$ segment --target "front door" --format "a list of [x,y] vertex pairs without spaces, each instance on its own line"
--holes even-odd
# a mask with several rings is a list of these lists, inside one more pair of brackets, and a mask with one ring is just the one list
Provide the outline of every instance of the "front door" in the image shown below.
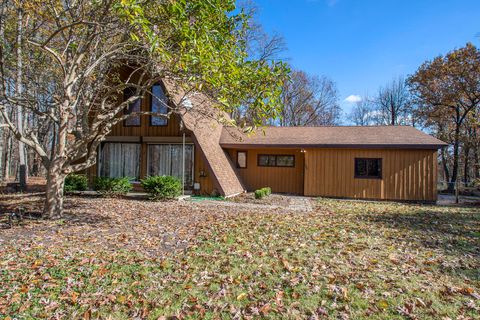
[[[167,175],[176,177],[182,180],[184,175],[185,179],[184,184],[186,188],[193,188],[194,158],[194,148],[193,144],[185,144],[185,151],[182,144],[150,144],[148,148],[147,175],[152,176],[161,175]],[[182,161],[183,157],[185,165],[183,168]]]

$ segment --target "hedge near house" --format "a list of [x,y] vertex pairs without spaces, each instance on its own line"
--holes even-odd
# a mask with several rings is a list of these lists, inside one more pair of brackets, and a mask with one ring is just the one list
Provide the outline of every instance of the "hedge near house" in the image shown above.
[[270,195],[271,193],[271,188],[269,187],[265,187],[260,189],[259,189],[255,191],[255,198],[257,199],[261,199],[266,197]]
[[88,189],[88,179],[86,175],[76,174],[69,174],[65,179],[64,191],[66,192],[79,191],[84,191]]
[[141,184],[144,189],[149,195],[151,200],[161,200],[172,199],[177,197],[181,195],[182,191],[182,185],[181,181],[177,178],[172,176],[150,176],[145,179],[141,180]]
[[133,187],[129,177],[114,178],[104,177],[96,177],[94,184],[94,189],[99,192],[102,196],[113,197],[125,195],[133,189]]

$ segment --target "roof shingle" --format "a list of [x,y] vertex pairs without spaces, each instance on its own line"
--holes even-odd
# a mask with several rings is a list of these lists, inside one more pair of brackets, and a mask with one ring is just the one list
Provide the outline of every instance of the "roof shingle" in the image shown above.
[[254,133],[247,135],[231,128],[224,128],[220,140],[221,147],[282,147],[286,148],[293,147],[322,147],[326,148],[330,147],[345,148],[400,148],[404,149],[408,148],[421,149],[437,149],[446,146],[447,144],[415,128],[407,126],[326,126],[324,127],[268,127],[260,128]]

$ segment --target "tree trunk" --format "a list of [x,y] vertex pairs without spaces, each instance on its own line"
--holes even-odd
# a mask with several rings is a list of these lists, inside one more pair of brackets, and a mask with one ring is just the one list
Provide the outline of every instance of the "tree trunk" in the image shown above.
[[[17,11],[18,16],[17,17],[17,63],[16,86],[16,93],[17,97],[21,99],[23,94],[23,64],[22,57],[23,59],[22,44],[23,22],[23,10],[20,6]],[[20,185],[20,189],[23,191],[26,189],[27,179],[26,150],[25,149],[24,142],[18,141],[19,160],[19,164],[18,177]],[[17,106],[17,127],[20,133],[23,134],[23,111],[21,107]]]
[[475,160],[474,167],[474,175],[476,179],[480,179],[480,157],[479,148],[477,145],[474,150],[474,162]]
[[453,152],[453,165],[451,179],[447,190],[452,193],[453,193],[455,189],[455,185],[458,177],[459,159],[460,137],[460,124],[456,123],[455,134],[455,138]]
[[464,146],[464,180],[463,178],[465,185],[469,182],[469,164],[470,148],[466,146]]
[[[444,175],[445,180],[447,184],[450,180],[449,168],[448,167],[448,162],[447,158],[445,154],[446,152],[446,148],[442,148],[441,151],[441,157],[443,169]],[[447,186],[448,188],[448,185]]]
[[63,162],[56,160],[58,161],[53,161],[48,169],[47,178],[47,184],[46,197],[44,206],[43,217],[46,219],[60,219],[63,215],[64,186],[65,177],[66,175],[62,172],[63,168]]

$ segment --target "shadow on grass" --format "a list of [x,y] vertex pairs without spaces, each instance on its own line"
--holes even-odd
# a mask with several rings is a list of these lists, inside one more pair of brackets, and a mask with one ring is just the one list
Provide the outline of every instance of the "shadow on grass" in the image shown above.
[[[8,213],[22,213],[22,217],[24,221],[17,221],[17,224],[21,224],[28,223],[29,220],[42,220],[42,212],[44,204],[45,194],[43,193],[19,193],[15,194],[0,195],[0,225],[9,228],[8,221]],[[84,224],[97,225],[111,220],[110,217],[92,212],[87,201],[79,197],[65,197],[64,202],[64,215],[62,219],[66,224],[72,224],[79,225]]]

